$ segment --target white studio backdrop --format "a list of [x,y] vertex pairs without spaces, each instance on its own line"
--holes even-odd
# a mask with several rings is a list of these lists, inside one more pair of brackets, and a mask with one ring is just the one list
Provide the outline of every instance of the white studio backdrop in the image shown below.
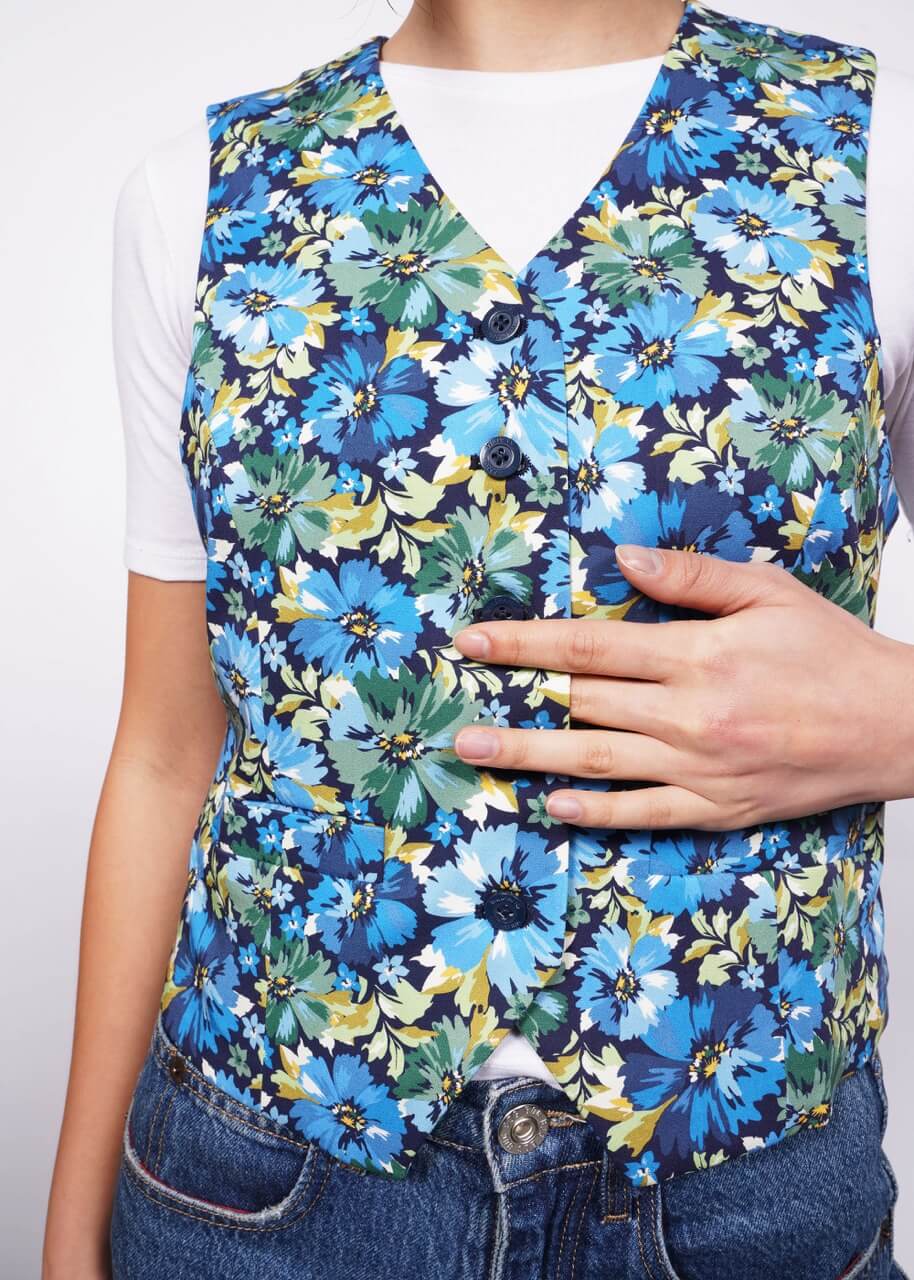
[[[282,83],[377,31],[392,32],[406,12],[407,0],[335,0],[284,6],[225,0],[216,6],[185,0],[160,0],[154,7],[85,0],[80,4],[1,0],[0,90],[5,123],[0,239],[5,300],[0,312],[7,478],[0,515],[4,536],[2,630],[5,712],[2,746],[5,977],[7,990],[0,1072],[4,1113],[0,1151],[0,1273],[8,1280],[37,1278],[44,1210],[68,1067],[82,886],[91,824],[116,721],[121,682],[126,573],[122,565],[123,455],[110,342],[110,274],[112,219],[117,190],[146,149],[197,122],[208,102]],[[887,1148],[902,1185],[898,1226],[898,1260],[914,1272],[914,1096],[906,1084],[914,1050],[914,933],[903,915],[903,903],[914,901],[914,800],[890,805],[885,893],[893,1016],[882,1041],[891,1111]],[[905,69],[914,49],[914,11],[905,0],[719,0],[721,10],[872,46],[885,64]],[[901,520],[889,541],[877,623],[881,630],[914,644],[914,543]]]

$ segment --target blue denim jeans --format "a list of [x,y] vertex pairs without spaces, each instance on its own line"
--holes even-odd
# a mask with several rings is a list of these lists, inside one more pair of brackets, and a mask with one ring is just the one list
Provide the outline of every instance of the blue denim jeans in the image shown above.
[[683,1175],[633,1193],[564,1094],[532,1078],[470,1082],[417,1155],[407,1178],[395,1181],[351,1169],[252,1110],[197,1073],[176,1051],[158,1023],[127,1116],[111,1233],[114,1280],[547,1280],[886,1280],[904,1276],[892,1257],[892,1211],[898,1189],[881,1145],[887,1109],[878,1060],[841,1080],[829,1123],[712,1168]]

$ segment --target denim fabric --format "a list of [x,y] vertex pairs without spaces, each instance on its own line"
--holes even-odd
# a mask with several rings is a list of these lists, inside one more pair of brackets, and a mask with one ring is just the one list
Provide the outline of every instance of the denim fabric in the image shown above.
[[[829,1124],[712,1168],[635,1190],[609,1161],[594,1130],[578,1115],[564,1093],[532,1079],[471,1081],[432,1133],[405,1179],[397,1181],[354,1170],[203,1078],[175,1049],[158,1022],[131,1101],[111,1231],[114,1280],[408,1280],[790,1280],[895,1280],[904,1275],[892,1259],[892,1210],[898,1189],[881,1145],[887,1111],[878,1058],[840,1082]],[[498,1127],[506,1112],[525,1102],[543,1110],[550,1128],[539,1148],[511,1155],[499,1144]]]

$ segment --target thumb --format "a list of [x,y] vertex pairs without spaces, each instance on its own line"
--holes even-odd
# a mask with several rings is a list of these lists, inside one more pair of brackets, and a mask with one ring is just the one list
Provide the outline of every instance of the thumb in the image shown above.
[[662,602],[685,606],[720,616],[735,613],[752,606],[780,603],[792,597],[796,582],[787,571],[765,562],[733,562],[700,552],[672,550],[623,544],[616,548],[617,563],[628,580],[642,593]]

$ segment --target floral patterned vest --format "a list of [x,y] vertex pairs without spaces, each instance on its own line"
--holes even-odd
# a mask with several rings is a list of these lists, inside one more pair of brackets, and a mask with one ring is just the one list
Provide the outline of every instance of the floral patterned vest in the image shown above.
[[469,767],[452,750],[455,730],[475,721],[534,728],[569,727],[569,676],[555,671],[489,667],[459,655],[452,638],[474,619],[583,617],[658,623],[691,615],[637,594],[618,569],[613,547],[625,541],[776,564],[871,625],[883,542],[897,515],[866,251],[865,166],[875,59],[870,51],[746,22],[689,2],[638,119],[580,206],[519,272],[487,245],[434,180],[385,91],[380,35],[281,87],[208,106],[212,167],[179,448],[208,556],[206,620],[212,664],[230,724],[193,836],[186,900],[162,998],[162,1024],[187,1060],[270,1124],[354,1167],[402,1178],[425,1136],[510,1028],[528,1037],[634,1186],[720,1161],[826,1122],[837,1081],[872,1056],[887,1017],[880,902],[884,806],[873,802],[731,832],[572,829],[547,817],[543,798],[556,780]]

